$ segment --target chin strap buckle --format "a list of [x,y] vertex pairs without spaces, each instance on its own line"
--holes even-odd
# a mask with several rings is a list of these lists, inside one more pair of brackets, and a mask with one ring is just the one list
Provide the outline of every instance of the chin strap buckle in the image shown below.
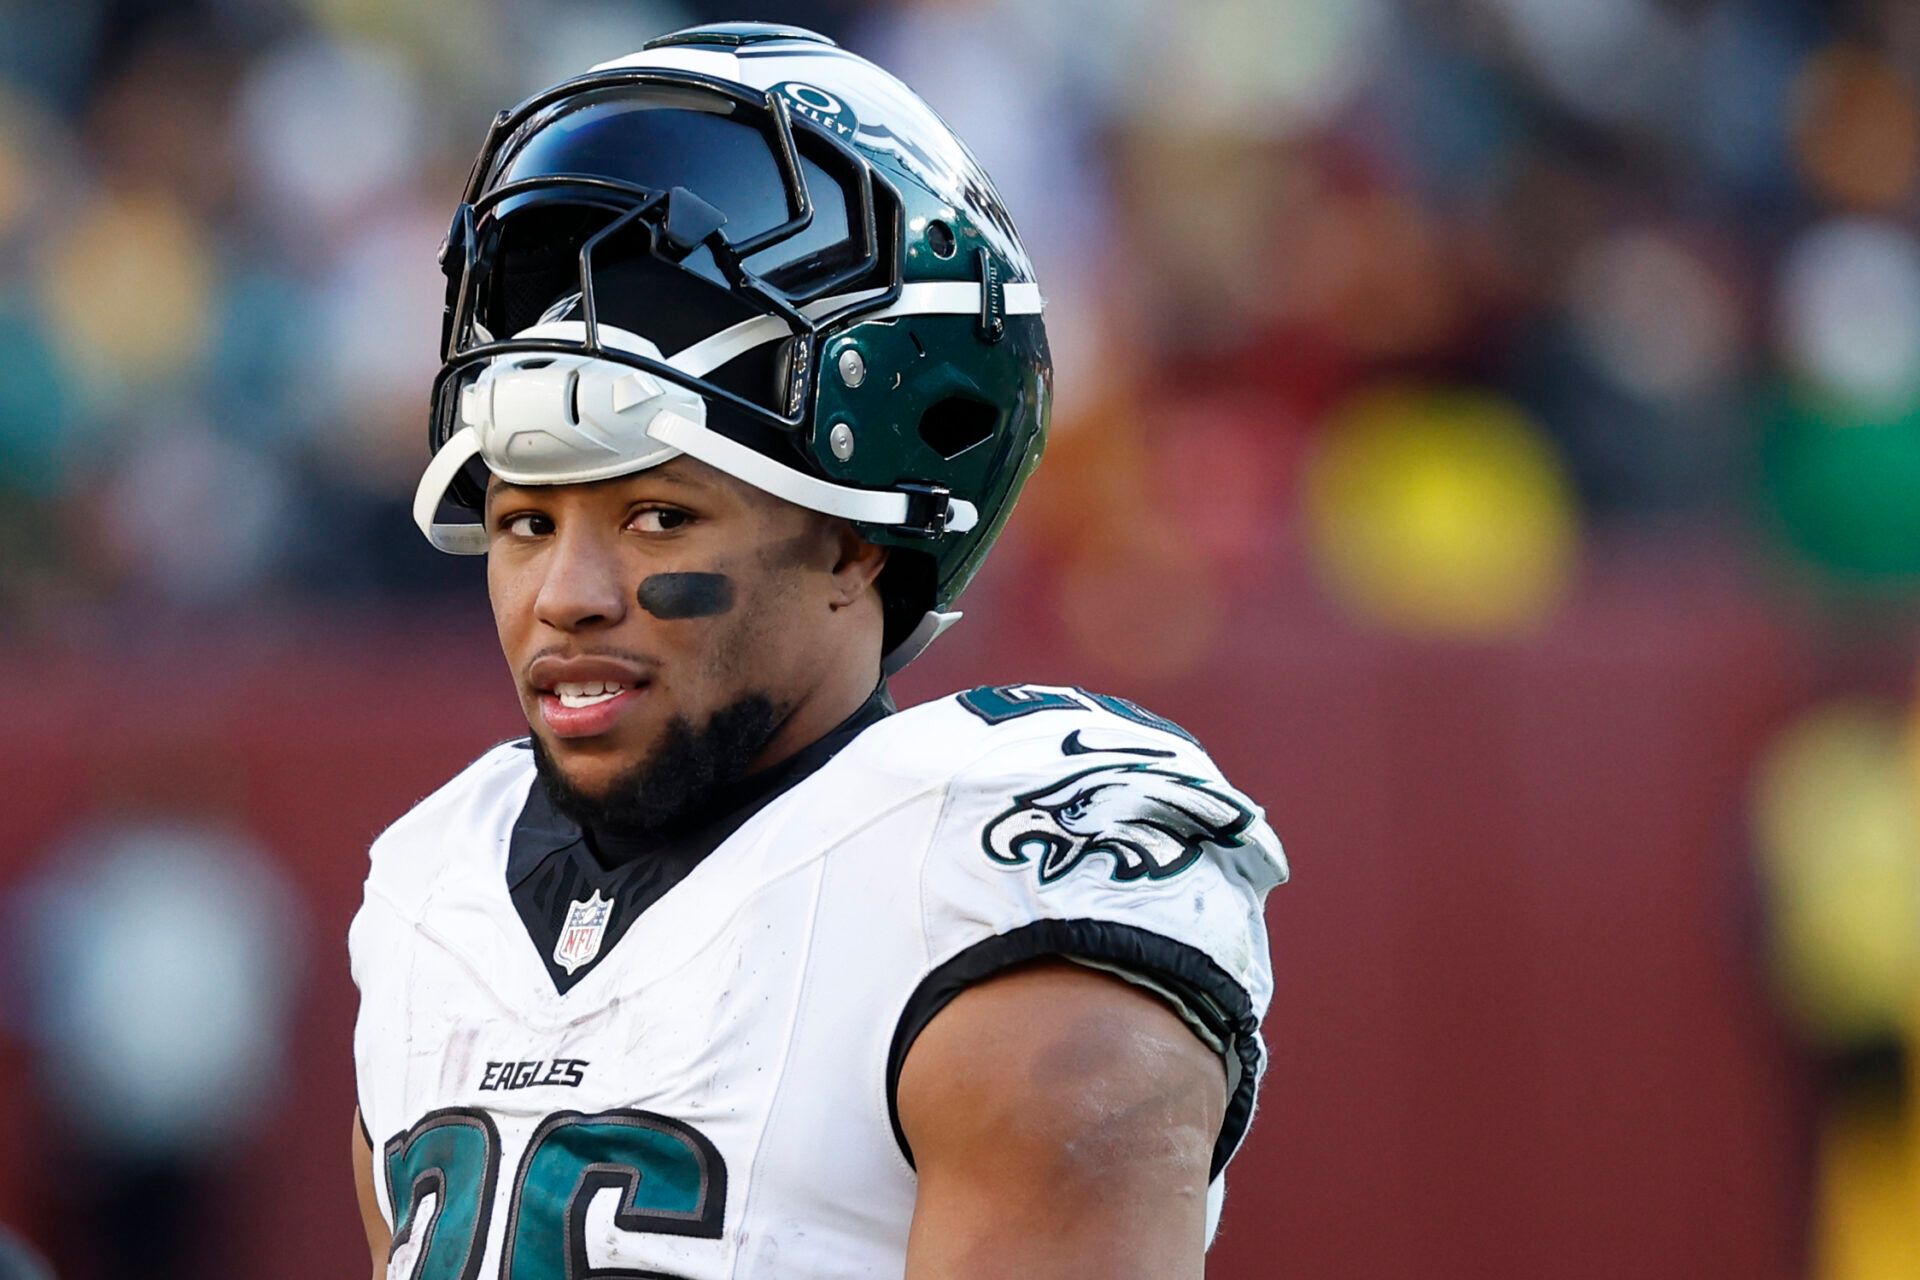
[[906,514],[894,529],[905,535],[933,539],[943,535],[949,530],[952,514],[951,490],[941,485],[907,481],[898,483],[895,488],[907,497]]

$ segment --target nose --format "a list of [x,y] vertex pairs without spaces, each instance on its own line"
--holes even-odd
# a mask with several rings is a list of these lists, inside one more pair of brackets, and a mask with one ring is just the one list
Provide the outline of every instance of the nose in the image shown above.
[[545,573],[535,601],[535,614],[544,625],[569,633],[616,625],[624,618],[629,604],[628,584],[615,547],[574,521],[557,530],[545,561]]

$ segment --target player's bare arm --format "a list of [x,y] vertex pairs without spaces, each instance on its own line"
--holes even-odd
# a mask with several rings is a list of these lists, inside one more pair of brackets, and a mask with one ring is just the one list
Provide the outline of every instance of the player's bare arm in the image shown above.
[[924,1029],[907,1057],[898,1088],[900,1117],[915,1160],[920,1182],[908,1250],[907,1280],[977,1280],[1000,1276],[1035,1280],[1182,1280],[1203,1275],[1209,1164],[1227,1100],[1221,1063],[1158,997],[1108,975],[1062,961],[1014,970],[965,990]]
[[386,1275],[390,1244],[389,1231],[380,1210],[374,1185],[372,1153],[366,1138],[362,1119],[357,1109],[354,1116],[352,1139],[352,1161],[356,1194],[371,1257],[373,1280],[379,1280]]

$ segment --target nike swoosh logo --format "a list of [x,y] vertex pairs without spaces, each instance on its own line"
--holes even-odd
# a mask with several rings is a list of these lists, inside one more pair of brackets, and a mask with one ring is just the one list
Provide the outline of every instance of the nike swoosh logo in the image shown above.
[[1176,755],[1174,751],[1134,747],[1100,747],[1090,746],[1081,741],[1081,730],[1074,730],[1063,740],[1061,749],[1066,755],[1085,754],[1130,754],[1158,758],[1172,758]]

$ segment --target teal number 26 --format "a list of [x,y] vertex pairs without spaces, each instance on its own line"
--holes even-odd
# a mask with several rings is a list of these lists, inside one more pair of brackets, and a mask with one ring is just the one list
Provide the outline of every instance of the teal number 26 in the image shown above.
[[[513,1185],[501,1280],[576,1280],[656,1274],[592,1268],[587,1256],[585,1219],[588,1205],[601,1190],[619,1190],[615,1221],[622,1231],[715,1238],[722,1232],[726,1197],[725,1163],[708,1138],[678,1121],[644,1111],[617,1110],[592,1115],[562,1111],[543,1120],[530,1141]],[[482,1111],[452,1109],[433,1112],[385,1146],[385,1164],[396,1226],[394,1250],[418,1237],[417,1261],[408,1280],[476,1280],[482,1263],[500,1163],[500,1142],[492,1119]],[[418,1215],[431,1195],[431,1211],[423,1222]]]

